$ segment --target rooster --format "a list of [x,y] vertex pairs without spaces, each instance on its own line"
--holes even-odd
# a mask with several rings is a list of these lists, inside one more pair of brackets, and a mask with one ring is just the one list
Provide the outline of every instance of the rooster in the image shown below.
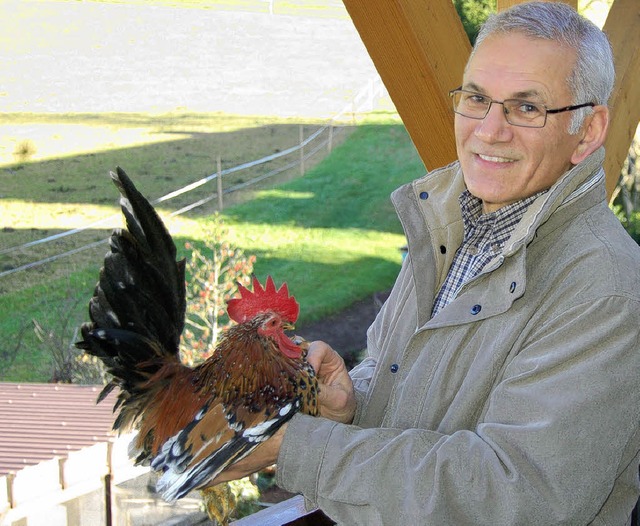
[[[185,320],[185,260],[176,261],[176,247],[170,235],[152,206],[135,187],[124,171],[119,167],[111,176],[121,195],[120,203],[128,229],[114,229],[110,239],[110,248],[89,306],[90,322],[81,326],[82,339],[76,346],[103,361],[112,377],[97,399],[99,403],[116,387],[120,389],[114,409],[118,413],[112,428],[118,432],[136,428],[138,432],[132,444],[132,453],[137,463],[149,464],[161,474],[156,487],[164,499],[172,501],[183,497],[192,490],[204,488],[227,467],[245,456],[271,436],[298,411],[317,415],[317,380],[313,369],[306,359],[306,343],[295,341],[285,334],[297,319],[300,307],[284,283],[278,290],[269,276],[264,287],[253,277],[253,292],[239,284],[240,297],[228,300],[227,313],[236,324],[226,331],[209,359],[193,368],[182,364],[179,357],[179,343]],[[209,512],[224,524],[227,518],[210,507]]]

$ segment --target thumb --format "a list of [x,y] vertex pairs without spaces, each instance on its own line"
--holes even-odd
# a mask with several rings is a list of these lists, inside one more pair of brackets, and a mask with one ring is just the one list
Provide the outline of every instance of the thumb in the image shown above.
[[335,351],[327,343],[318,340],[310,343],[308,351],[307,358],[308,363],[312,366],[318,374],[322,368],[322,364],[330,360],[331,356]]

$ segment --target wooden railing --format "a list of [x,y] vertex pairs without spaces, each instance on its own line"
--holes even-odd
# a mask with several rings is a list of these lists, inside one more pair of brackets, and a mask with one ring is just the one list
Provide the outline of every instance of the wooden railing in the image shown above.
[[[270,507],[233,523],[233,526],[332,526],[337,524],[329,518],[320,510],[306,511],[304,504],[304,498],[301,496],[297,496],[274,505]],[[640,526],[639,513],[640,515],[640,500],[634,510],[632,516],[631,526]]]
[[306,511],[304,503],[304,498],[301,496],[297,496],[274,505],[233,523],[234,526],[334,526],[336,523],[330,519],[320,510]]

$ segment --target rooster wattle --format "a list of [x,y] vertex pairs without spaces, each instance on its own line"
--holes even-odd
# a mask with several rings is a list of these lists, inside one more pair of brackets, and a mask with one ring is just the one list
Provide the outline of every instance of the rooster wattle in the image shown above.
[[313,415],[317,414],[317,382],[313,369],[306,361],[306,348],[284,334],[298,318],[299,306],[284,283],[278,290],[269,276],[264,287],[254,278],[252,292],[240,285],[241,297],[228,301],[227,314],[237,323],[224,334],[210,359],[193,368],[181,364],[178,348],[185,317],[185,260],[176,261],[176,247],[170,235],[152,206],[137,190],[123,170],[111,175],[122,196],[121,205],[128,229],[114,229],[98,283],[89,306],[91,322],[82,325],[82,340],[75,345],[103,361],[112,377],[99,397],[98,402],[117,386],[120,390],[114,410],[118,414],[113,426],[115,430],[138,429],[133,449],[137,463],[149,463],[153,469],[162,473],[157,485],[158,491],[169,501],[183,497],[192,490],[204,487],[228,466],[245,456],[274,433],[298,411]]

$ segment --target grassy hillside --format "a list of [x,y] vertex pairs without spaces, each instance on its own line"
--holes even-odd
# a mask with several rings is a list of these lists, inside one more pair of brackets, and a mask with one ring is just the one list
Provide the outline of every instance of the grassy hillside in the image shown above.
[[[257,255],[255,271],[260,278],[269,273],[278,281],[286,280],[302,307],[300,322],[309,321],[340,310],[355,301],[392,285],[400,265],[401,229],[387,197],[392,189],[422,173],[424,169],[403,126],[396,121],[383,115],[370,119],[359,127],[326,159],[303,177],[281,185],[259,191],[250,202],[225,210],[224,216],[229,229],[230,240],[249,254]],[[63,276],[50,278],[46,267],[39,269],[30,286],[0,294],[0,312],[5,313],[0,321],[0,379],[12,381],[46,381],[50,378],[51,364],[50,356],[35,338],[31,324],[33,318],[47,327],[60,328],[67,320],[69,324],[62,339],[67,342],[73,340],[73,329],[86,318],[86,305],[92,291],[105,247],[90,261],[72,256],[65,261],[66,272]],[[207,213],[183,218],[170,224],[177,246],[182,253],[185,241],[200,242],[209,219]],[[114,202],[116,189],[106,189],[102,197]],[[80,180],[68,183],[81,185],[84,170],[78,169]]]

